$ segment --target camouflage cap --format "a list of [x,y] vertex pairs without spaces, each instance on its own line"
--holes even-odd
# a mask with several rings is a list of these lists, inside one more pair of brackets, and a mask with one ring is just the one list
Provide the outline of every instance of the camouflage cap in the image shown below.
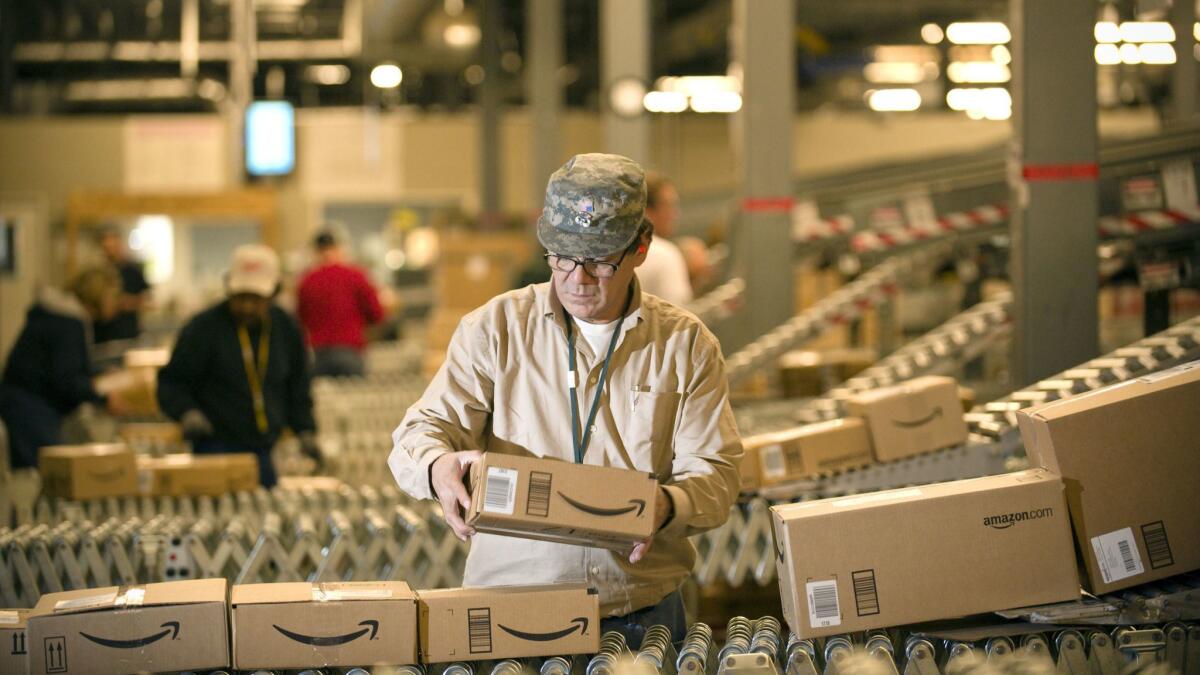
[[548,183],[543,210],[538,222],[538,238],[547,251],[585,258],[603,258],[623,250],[633,242],[643,222],[646,199],[644,170],[633,160],[619,155],[591,153],[574,156],[551,176]]

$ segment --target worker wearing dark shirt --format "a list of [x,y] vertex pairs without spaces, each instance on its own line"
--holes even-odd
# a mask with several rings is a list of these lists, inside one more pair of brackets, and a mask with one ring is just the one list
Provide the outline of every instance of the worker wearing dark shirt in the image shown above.
[[169,363],[159,372],[157,395],[161,410],[180,423],[196,454],[249,452],[258,455],[261,483],[268,488],[276,484],[276,474],[269,453],[285,427],[298,436],[303,453],[320,463],[320,453],[315,442],[307,356],[300,330],[294,319],[271,302],[279,286],[279,261],[275,253],[265,246],[251,245],[237,248],[227,279],[228,299],[196,315],[182,328]]
[[49,286],[41,290],[37,301],[28,311],[25,324],[8,357],[0,384],[0,417],[4,420],[10,440],[10,464],[14,469],[37,466],[37,454],[40,447],[62,443],[62,419],[80,405],[87,402],[107,406],[110,412],[121,413],[126,407],[118,395],[112,394],[107,399],[96,392],[91,382],[90,328],[93,321],[112,315],[116,306],[120,283],[108,268],[83,272],[70,283],[69,293]]
[[120,234],[117,230],[108,230],[103,233],[100,240],[101,247],[107,260],[113,265],[121,280],[121,293],[116,314],[110,319],[96,321],[94,328],[94,340],[97,344],[110,341],[137,338],[141,331],[140,322],[140,313],[145,303],[146,294],[150,287],[145,277],[142,264],[129,258]]

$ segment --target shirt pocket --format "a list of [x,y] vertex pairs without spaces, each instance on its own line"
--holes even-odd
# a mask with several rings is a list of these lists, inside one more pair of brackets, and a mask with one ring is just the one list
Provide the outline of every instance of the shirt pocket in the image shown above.
[[681,392],[655,390],[648,386],[633,386],[629,394],[631,413],[629,432],[635,447],[642,443],[648,443],[656,450],[665,447],[669,448],[674,435],[676,419],[682,397]]

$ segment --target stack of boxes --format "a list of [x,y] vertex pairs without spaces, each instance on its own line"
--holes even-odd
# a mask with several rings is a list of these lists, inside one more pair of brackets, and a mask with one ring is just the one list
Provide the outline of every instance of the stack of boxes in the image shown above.
[[139,456],[126,444],[87,444],[43,447],[39,452],[39,470],[41,474],[43,493],[49,497],[75,501],[128,496],[217,496],[228,493],[255,490],[259,484],[258,460],[254,454],[245,453],[197,455],[176,454],[153,458]]
[[[803,639],[1079,599],[1079,567],[1084,570],[1084,589],[1100,595],[1200,568],[1200,510],[1196,509],[1197,441],[1200,437],[1200,361],[1170,371],[1018,412],[1022,435],[1033,469],[1010,474],[771,507],[784,616],[792,630]],[[886,409],[898,420],[915,411],[903,408]],[[881,405],[881,397],[869,397],[861,406]]]

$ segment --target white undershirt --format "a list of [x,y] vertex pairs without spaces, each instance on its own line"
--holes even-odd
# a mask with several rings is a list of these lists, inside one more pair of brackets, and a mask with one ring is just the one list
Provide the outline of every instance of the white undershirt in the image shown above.
[[607,355],[607,348],[613,332],[621,322],[616,320],[601,324],[591,323],[572,317],[580,332],[590,345],[597,356]]

